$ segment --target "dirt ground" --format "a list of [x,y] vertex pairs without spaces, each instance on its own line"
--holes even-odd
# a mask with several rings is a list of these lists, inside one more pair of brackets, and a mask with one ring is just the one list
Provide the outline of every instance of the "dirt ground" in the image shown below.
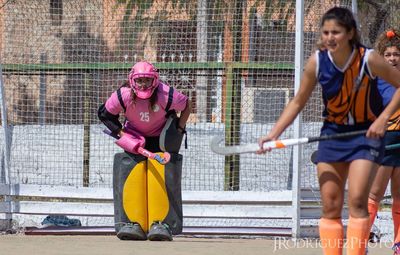
[[[272,254],[287,255],[319,255],[323,253],[320,247],[315,240],[302,240],[295,242],[290,240],[276,239],[249,239],[197,238],[175,237],[174,241],[170,242],[130,241],[120,241],[114,236],[29,236],[21,234],[15,235],[0,235],[0,254],[3,255],[29,255],[99,255],[106,254],[119,255],[132,254],[149,255],[241,255],[249,254],[253,255],[262,254],[268,255]],[[370,244],[368,255],[388,254],[392,254],[389,243],[382,243],[378,244]]]

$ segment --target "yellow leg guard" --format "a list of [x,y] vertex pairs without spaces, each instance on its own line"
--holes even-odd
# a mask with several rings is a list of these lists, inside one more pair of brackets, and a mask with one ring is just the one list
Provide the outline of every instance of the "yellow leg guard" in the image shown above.
[[168,195],[166,189],[165,176],[165,172],[164,165],[162,165],[155,160],[148,159],[148,210],[149,226],[155,221],[163,221],[167,215],[169,210],[169,204]]
[[115,226],[116,232],[126,223],[135,222],[139,223],[144,231],[148,232],[147,205],[147,163],[146,158],[140,155],[136,155],[125,153],[117,153],[114,158],[113,177],[114,211]]
[[136,222],[140,224],[144,232],[148,232],[147,225],[148,227],[147,216],[147,199],[146,194],[147,186],[146,177],[147,173],[146,172],[147,166],[146,161],[141,161],[134,167],[129,175],[126,180],[123,189],[123,207],[126,214],[128,218],[131,222]]
[[182,232],[182,210],[181,187],[181,179],[182,157],[180,154],[171,154],[171,161],[165,165],[161,165],[155,160],[148,159],[147,170],[148,168],[147,179],[147,187],[148,193],[147,197],[148,201],[148,220],[149,228],[154,221],[161,221],[167,223],[170,227],[174,235]]

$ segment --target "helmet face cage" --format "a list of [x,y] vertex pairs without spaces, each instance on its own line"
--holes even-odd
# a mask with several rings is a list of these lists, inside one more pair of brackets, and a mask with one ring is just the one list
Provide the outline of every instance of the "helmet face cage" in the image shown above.
[[[144,62],[139,62],[134,65],[131,70],[128,76],[130,86],[138,97],[142,99],[146,99],[150,98],[158,84],[159,79],[159,75],[157,70],[152,64],[142,61]],[[153,80],[151,86],[148,87],[142,90],[134,80],[138,78],[152,78]]]

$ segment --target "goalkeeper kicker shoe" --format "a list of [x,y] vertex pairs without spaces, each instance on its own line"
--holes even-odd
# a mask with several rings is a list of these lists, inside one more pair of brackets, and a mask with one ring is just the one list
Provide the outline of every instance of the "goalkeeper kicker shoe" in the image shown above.
[[171,241],[173,240],[172,233],[168,225],[168,224],[160,222],[154,222],[151,226],[150,230],[147,236],[147,238],[151,241]]
[[121,227],[121,228],[117,234],[117,237],[121,240],[147,240],[147,237],[140,225],[137,223],[128,223]]

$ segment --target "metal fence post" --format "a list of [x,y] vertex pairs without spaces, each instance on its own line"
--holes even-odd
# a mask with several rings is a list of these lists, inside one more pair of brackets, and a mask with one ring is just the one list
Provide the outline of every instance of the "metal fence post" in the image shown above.
[[2,189],[4,194],[0,194],[0,195],[4,195],[4,203],[8,204],[5,211],[5,217],[0,219],[0,230],[6,230],[11,228],[12,213],[11,210],[11,197],[9,196],[10,192],[10,157],[11,139],[10,132],[7,121],[7,110],[5,97],[5,93],[3,81],[2,65],[0,63],[0,99],[1,115],[3,134],[4,143],[3,152],[2,156],[3,166],[1,170],[1,175],[0,184],[4,184],[5,189]]
[[[300,229],[301,207],[301,187],[300,183],[301,165],[301,159],[302,153],[301,146],[295,146],[293,149],[293,168],[292,191],[293,224],[292,231],[292,238],[299,238],[301,233]],[[296,18],[295,51],[295,79],[294,90],[296,94],[300,86],[300,82],[301,76],[303,70],[304,56],[304,44],[303,40],[304,34],[303,28],[304,22],[304,2],[301,0],[296,0]],[[296,138],[301,137],[301,114],[299,114],[293,123],[294,127],[294,137]]]

